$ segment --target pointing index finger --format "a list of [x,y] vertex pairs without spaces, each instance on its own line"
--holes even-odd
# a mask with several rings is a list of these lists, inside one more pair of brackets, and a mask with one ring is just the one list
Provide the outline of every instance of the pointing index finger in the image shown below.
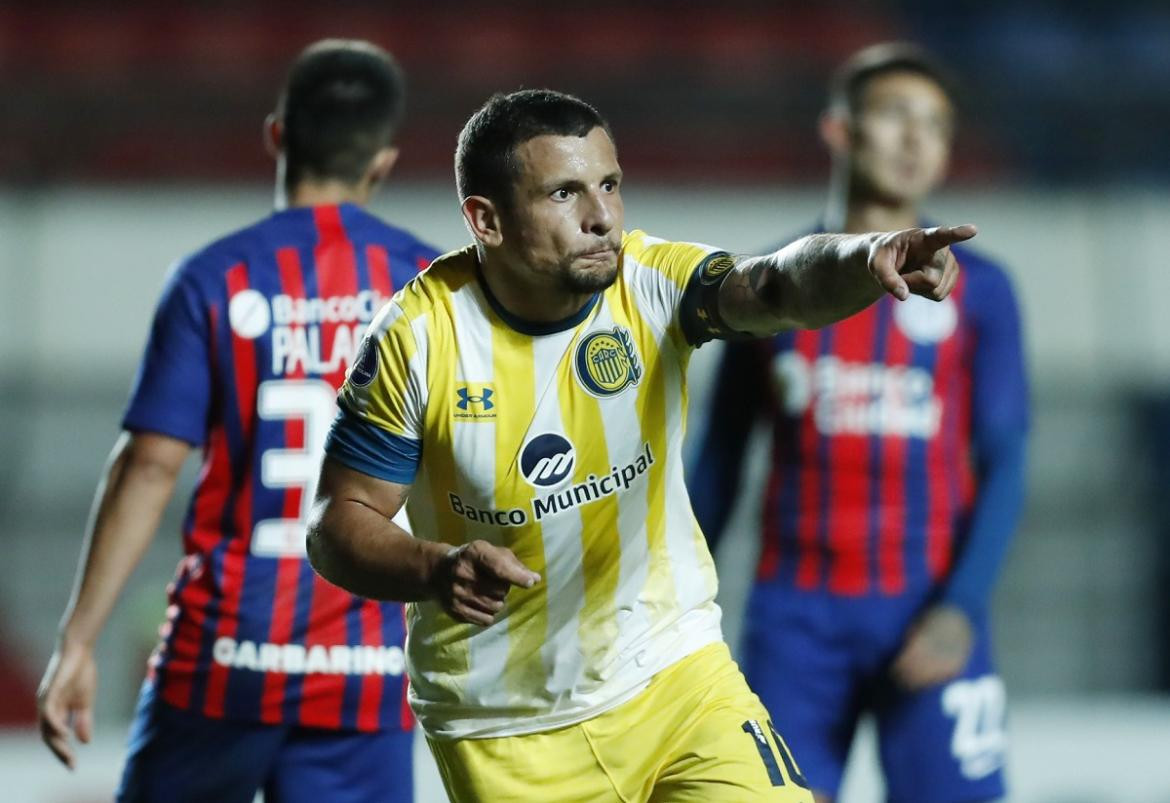
[[955,243],[966,241],[977,235],[979,229],[973,224],[964,224],[956,226],[940,226],[929,229],[924,233],[924,242],[930,247],[937,249]]

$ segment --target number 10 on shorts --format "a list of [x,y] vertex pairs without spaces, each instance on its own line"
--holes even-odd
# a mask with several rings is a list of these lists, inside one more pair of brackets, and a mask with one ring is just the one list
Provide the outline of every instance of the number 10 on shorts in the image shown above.
[[[775,755],[763,729],[757,720],[747,720],[742,725],[742,730],[752,738],[768,773],[772,786],[782,786],[786,785],[785,776],[797,787],[808,789],[808,783],[799,771],[784,742],[769,719],[766,724],[775,745]],[[784,772],[782,773],[776,761],[777,753],[784,765]]]

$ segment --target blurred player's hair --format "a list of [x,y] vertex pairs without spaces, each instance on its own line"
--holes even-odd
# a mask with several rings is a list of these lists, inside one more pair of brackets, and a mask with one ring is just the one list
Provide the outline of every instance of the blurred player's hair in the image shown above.
[[613,140],[608,124],[593,106],[574,96],[546,89],[533,89],[493,95],[467,122],[459,135],[455,158],[456,185],[461,201],[473,195],[486,197],[506,207],[512,203],[513,188],[518,172],[515,150],[517,146],[536,137],[546,135],[586,137],[596,126],[602,128]]
[[287,183],[291,185],[305,178],[335,179],[350,183],[358,182],[378,151],[391,143],[404,109],[405,81],[402,71],[389,53],[371,43],[359,40],[325,39],[308,46],[294,61],[277,105],[276,115],[283,123]]
[[932,80],[954,104],[956,97],[956,89],[953,76],[932,56],[919,46],[905,42],[886,42],[869,46],[853,54],[834,72],[829,84],[829,108],[857,112],[868,84],[877,77],[895,73],[911,73]]

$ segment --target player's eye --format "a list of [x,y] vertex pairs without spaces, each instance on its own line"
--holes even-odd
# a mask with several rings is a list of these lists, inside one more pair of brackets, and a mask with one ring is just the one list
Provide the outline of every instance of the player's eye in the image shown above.
[[602,182],[601,186],[604,192],[609,193],[615,192],[618,185],[616,181],[612,180]]
[[550,196],[555,200],[560,201],[567,201],[572,195],[571,191],[567,188],[562,188],[555,189]]

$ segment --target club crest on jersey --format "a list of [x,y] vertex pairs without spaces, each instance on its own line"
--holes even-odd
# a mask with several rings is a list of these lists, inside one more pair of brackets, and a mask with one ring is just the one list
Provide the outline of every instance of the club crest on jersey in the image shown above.
[[366,336],[359,347],[359,352],[351,370],[349,377],[350,384],[359,388],[369,387],[377,375],[379,364],[379,348],[373,337]]
[[949,297],[937,302],[918,296],[911,295],[907,300],[894,304],[894,319],[899,329],[913,342],[925,345],[941,342],[953,335],[958,323],[958,312],[954,301]]
[[538,487],[551,487],[559,484],[569,477],[575,464],[575,448],[568,439],[557,433],[545,433],[533,437],[523,448],[520,458],[520,467],[522,475],[531,484]]
[[496,408],[497,404],[495,388],[491,383],[467,383],[457,387],[455,392],[456,398],[453,413],[454,418],[461,421],[479,421],[494,420],[497,415]]
[[643,373],[630,331],[626,327],[615,326],[612,330],[595,332],[584,338],[577,347],[574,363],[579,382],[591,394],[600,397],[617,395],[631,385],[637,384]]
[[700,276],[700,283],[707,285],[718,283],[724,275],[736,265],[735,260],[731,255],[724,253],[715,253],[705,259]]

